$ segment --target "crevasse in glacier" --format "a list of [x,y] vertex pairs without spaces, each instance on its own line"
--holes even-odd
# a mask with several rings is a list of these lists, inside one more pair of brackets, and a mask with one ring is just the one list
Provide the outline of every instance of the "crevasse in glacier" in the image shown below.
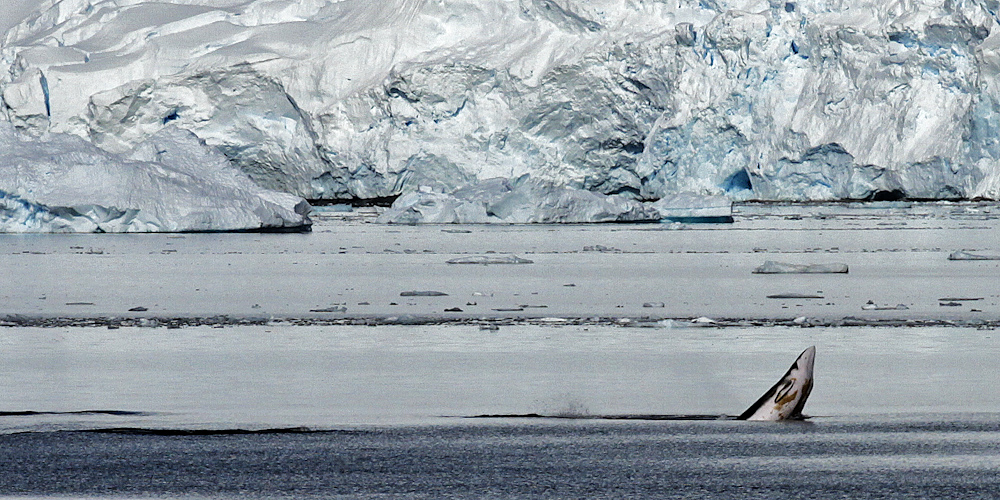
[[223,156],[205,145],[189,132],[172,127],[163,128],[124,156],[104,151],[76,136],[53,133],[39,138],[27,137],[15,131],[9,123],[0,122],[0,232],[162,232],[240,230],[303,230],[309,227],[308,204],[299,196],[263,189],[252,182]]
[[0,83],[5,119],[28,133],[73,133],[112,153],[125,153],[169,125],[188,130],[219,150],[259,184],[310,198],[371,198],[415,191],[422,185],[441,193],[491,178],[515,179],[525,174],[548,185],[651,200],[681,192],[776,200],[859,199],[879,195],[931,198],[1000,197],[1000,88],[1000,38],[997,0],[832,0],[828,1],[678,0],[302,0],[14,0],[0,43]]

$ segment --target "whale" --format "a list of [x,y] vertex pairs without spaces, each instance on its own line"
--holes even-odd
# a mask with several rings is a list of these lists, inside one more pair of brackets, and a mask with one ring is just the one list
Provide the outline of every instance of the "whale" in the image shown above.
[[815,355],[815,345],[804,350],[781,379],[753,404],[737,417],[738,420],[761,421],[801,420],[805,418],[801,413],[813,387],[813,371]]

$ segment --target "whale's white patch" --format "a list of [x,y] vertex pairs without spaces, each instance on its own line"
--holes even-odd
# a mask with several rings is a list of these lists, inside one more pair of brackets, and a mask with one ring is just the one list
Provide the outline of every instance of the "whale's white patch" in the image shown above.
[[796,360],[785,375],[769,390],[737,418],[743,420],[774,421],[792,419],[801,419],[804,406],[813,386],[813,370],[815,354],[815,345],[806,349]]

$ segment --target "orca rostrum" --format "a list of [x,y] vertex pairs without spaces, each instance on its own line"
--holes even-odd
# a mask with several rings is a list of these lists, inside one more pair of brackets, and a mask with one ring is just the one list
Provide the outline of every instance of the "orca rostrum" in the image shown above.
[[744,412],[737,417],[740,420],[767,421],[796,420],[803,419],[802,411],[813,386],[813,370],[815,354],[815,345],[803,351],[786,373],[777,383]]

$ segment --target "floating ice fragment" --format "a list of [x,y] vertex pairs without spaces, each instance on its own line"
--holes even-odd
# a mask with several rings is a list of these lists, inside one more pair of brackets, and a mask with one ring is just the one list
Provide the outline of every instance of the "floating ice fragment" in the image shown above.
[[866,304],[862,306],[862,310],[875,310],[879,311],[892,310],[907,310],[910,308],[904,304],[898,304],[894,306],[887,305],[883,306],[878,305],[873,301],[869,300]]
[[478,264],[482,265],[499,264],[533,264],[532,260],[521,258],[514,255],[480,255],[476,256],[471,256],[455,258],[447,261],[448,264]]
[[343,313],[347,311],[347,308],[343,306],[332,306],[330,307],[324,308],[310,309],[309,312],[322,313]]
[[952,253],[948,256],[948,260],[955,261],[972,261],[995,260],[1000,260],[1000,255],[990,254],[975,254],[963,251],[957,251]]
[[820,264],[811,264],[803,265],[777,262],[773,261],[766,261],[764,264],[754,269],[753,274],[842,274],[848,273],[848,268],[847,264],[840,263]]

